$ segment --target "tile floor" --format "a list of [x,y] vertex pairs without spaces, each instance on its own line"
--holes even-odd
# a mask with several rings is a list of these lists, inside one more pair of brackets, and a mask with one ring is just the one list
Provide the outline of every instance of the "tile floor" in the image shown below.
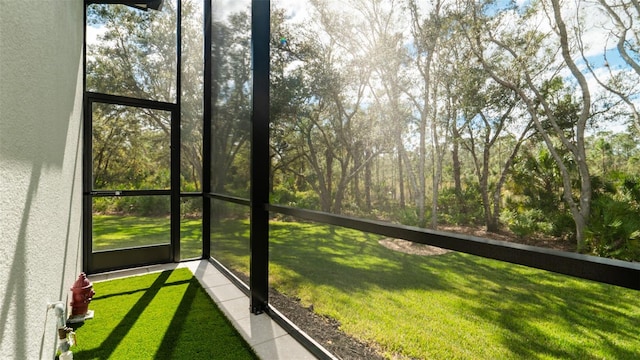
[[93,282],[108,280],[124,277],[144,274],[171,269],[187,267],[192,271],[201,284],[218,306],[227,316],[239,332],[252,347],[258,356],[264,360],[297,360],[316,359],[316,357],[300,344],[266,314],[254,315],[249,312],[249,298],[233,284],[207,260],[195,260],[176,264],[170,264],[156,265],[89,276],[89,279]]

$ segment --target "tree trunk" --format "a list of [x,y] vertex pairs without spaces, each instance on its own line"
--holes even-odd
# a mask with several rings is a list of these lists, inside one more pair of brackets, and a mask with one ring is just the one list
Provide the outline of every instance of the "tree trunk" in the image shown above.
[[[372,176],[371,165],[371,161],[367,161],[365,165],[364,183],[365,203],[365,209],[368,213],[372,209],[371,197],[371,180]],[[371,155],[368,149],[365,153],[365,157],[368,159]]]
[[[353,170],[356,171],[352,184],[353,197],[356,203],[361,208],[364,204],[361,194],[360,189],[360,176],[358,170]],[[354,145],[354,169],[358,169],[362,166],[363,148],[358,144]]]
[[426,114],[420,118],[419,135],[420,137],[419,142],[418,187],[416,195],[416,202],[418,217],[418,226],[423,227],[425,226],[425,207],[426,185],[426,173],[425,169],[426,155]]
[[454,182],[454,192],[457,200],[460,206],[462,203],[462,196],[461,173],[461,166],[459,156],[459,141],[460,135],[456,126],[453,124],[452,131],[453,136],[452,141],[452,174]]
[[403,146],[401,137],[398,133],[398,143],[397,147],[398,155],[397,161],[398,165],[398,180],[399,198],[400,196],[399,202],[400,208],[404,210],[406,205],[404,184],[403,163],[404,146]]
[[431,123],[432,155],[432,189],[431,228],[435,230],[438,225],[438,207],[439,187],[441,172],[441,158],[439,148],[439,139],[437,130],[438,108],[436,100],[438,96],[437,93],[437,84],[432,91],[433,104],[432,107],[433,113]]

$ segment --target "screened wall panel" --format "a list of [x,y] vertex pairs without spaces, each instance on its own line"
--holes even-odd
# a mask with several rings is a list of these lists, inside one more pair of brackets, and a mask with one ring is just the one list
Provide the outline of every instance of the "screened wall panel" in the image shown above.
[[93,197],[92,226],[92,252],[158,245],[169,245],[171,238],[169,217],[170,211],[170,196],[157,195],[153,196],[131,196]]
[[93,181],[92,190],[129,190],[170,189],[171,143],[171,113],[167,111],[136,107],[99,103],[95,102],[92,108],[92,167]]
[[288,2],[273,0],[271,18],[271,200],[275,204],[518,242],[633,261],[640,259],[638,189],[640,144],[637,102],[639,91],[636,36],[621,30],[638,14],[629,4],[562,3],[555,0],[519,3],[410,1],[406,7],[393,0]]
[[211,192],[247,198],[249,197],[250,133],[250,123],[252,102],[251,91],[251,40],[250,7],[251,1],[244,0],[231,3],[214,2],[212,10],[213,19],[212,28],[212,110],[211,125],[212,129],[211,164]]
[[250,237],[250,230],[249,207],[218,200],[212,200],[211,230],[211,256],[221,263],[248,284],[250,249],[249,243]]
[[[399,240],[346,228],[287,217],[270,221],[270,281],[272,303],[287,316],[301,316],[286,305],[294,302],[339,325],[341,330],[365,343],[376,343],[375,349],[345,349],[317,329],[319,325],[306,320],[296,324],[310,334],[319,333],[317,340],[335,354],[359,353],[359,358],[396,358],[431,359],[449,358],[472,359],[564,358],[582,354],[587,357],[632,358],[639,354],[640,339],[633,332],[640,315],[637,291],[575,278],[533,268]],[[295,300],[284,304],[274,290]]]
[[203,216],[202,209],[203,199],[199,197],[184,197],[181,199],[180,212],[180,259],[183,260],[197,258],[201,258],[202,254],[203,228]]
[[145,11],[123,5],[109,5],[92,4],[87,7],[87,62],[86,75],[87,83],[86,90],[101,93],[174,103],[177,98],[177,59],[176,55],[177,33],[176,0],[164,0],[161,11]]
[[201,0],[182,0],[182,19],[181,24],[182,46],[181,77],[181,165],[181,192],[202,192],[203,164],[203,154],[202,150],[203,134],[203,119],[204,63],[203,5]]

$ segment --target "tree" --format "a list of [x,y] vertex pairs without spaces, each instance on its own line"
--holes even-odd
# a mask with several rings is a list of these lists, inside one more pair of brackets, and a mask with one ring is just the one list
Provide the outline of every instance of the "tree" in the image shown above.
[[432,228],[437,228],[437,204],[439,181],[439,177],[441,162],[437,161],[439,143],[438,138],[437,115],[437,101],[436,97],[437,87],[434,75],[434,64],[437,59],[436,50],[439,46],[439,42],[442,30],[441,12],[443,5],[441,1],[436,1],[426,18],[422,18],[418,5],[412,0],[409,4],[412,25],[411,30],[416,48],[416,52],[413,57],[421,82],[417,87],[417,93],[412,90],[407,92],[414,106],[414,110],[419,114],[418,124],[419,142],[418,149],[419,153],[417,169],[418,186],[415,192],[419,226],[426,226],[426,209],[425,205],[426,193],[427,123],[430,122],[432,159],[432,167],[434,171],[432,179],[432,217],[431,224]]
[[[177,49],[176,29],[177,23],[176,2],[166,2],[163,11],[141,11],[130,7],[111,5],[91,5],[88,9],[88,25],[102,27],[104,31],[96,43],[88,45],[87,64],[87,89],[91,91],[175,103],[179,91],[182,97],[182,139],[181,143],[182,165],[181,174],[187,189],[199,188],[202,177],[202,111],[201,107],[202,85],[202,67],[201,63],[202,45],[202,14],[198,12],[193,0],[181,0],[184,18],[182,31],[184,56],[182,66],[183,85],[181,89],[176,89]],[[150,127],[161,130],[166,138],[170,138],[171,128],[170,117],[165,113],[143,108],[138,110],[142,114],[140,118],[148,122],[129,135],[130,140],[136,139],[138,146],[144,146],[140,141],[145,140],[144,132]],[[94,136],[94,150],[105,149],[110,146],[103,141],[112,141],[107,133]],[[112,122],[105,123],[106,127],[96,127],[96,131],[115,131],[116,113],[104,112],[99,116],[110,116]],[[157,164],[141,161],[137,164],[152,173]],[[163,153],[164,158],[150,154],[151,159],[169,163],[168,153]],[[138,121],[132,115],[127,121]],[[96,176],[104,176],[104,172],[97,172]],[[129,131],[134,131],[130,125]],[[99,154],[103,159],[105,154]]]
[[[227,18],[212,23],[212,106],[212,176],[212,191],[219,193],[229,193],[241,196],[247,196],[249,189],[248,153],[249,147],[251,103],[251,60],[250,37],[250,19],[247,12],[230,13]],[[240,163],[244,160],[245,166]]]
[[[520,124],[515,123],[513,111],[518,102],[511,90],[501,91],[494,88],[493,93],[489,90],[487,101],[472,120],[467,128],[468,132],[468,140],[465,144],[473,158],[484,210],[486,231],[495,232],[499,230],[499,220],[501,211],[502,195],[502,188],[505,182],[521,146],[531,134],[532,126],[532,121]],[[495,163],[492,154],[495,146],[506,137],[514,140],[509,154],[505,162],[492,166],[492,159]],[[498,179],[491,179],[490,174],[494,172],[499,174]],[[514,128],[514,133],[508,133],[508,127]]]
[[[538,133],[546,144],[562,175],[564,199],[572,214],[575,223],[577,247],[581,251],[585,250],[584,233],[589,217],[591,202],[591,179],[585,151],[585,131],[588,121],[591,117],[591,92],[585,77],[572,57],[572,40],[569,36],[559,0],[551,0],[550,3],[540,2],[541,10],[547,10],[547,19],[553,31],[543,34],[531,25],[536,22],[526,22],[537,14],[537,9],[532,7],[522,16],[512,10],[502,11],[492,18],[473,4],[469,4],[469,9],[473,9],[473,21],[469,28],[469,39],[476,55],[483,67],[497,83],[515,92],[524,103]],[[574,114],[573,127],[568,135],[561,126],[562,117],[557,115],[566,113],[557,111],[559,103],[554,104],[543,94],[542,89],[546,79],[554,78],[565,66],[577,84],[580,95],[575,101],[579,110]],[[558,140],[560,146],[567,151],[577,168],[578,196],[574,198],[573,177],[568,166],[557,147],[554,138]],[[514,23],[518,26],[508,28],[500,25]],[[555,49],[560,49],[558,58]]]
[[[283,63],[276,68],[290,75],[276,74],[274,81],[284,87],[287,81],[297,78],[304,90],[304,100],[287,109],[278,109],[278,114],[285,118],[274,118],[276,128],[289,128],[293,122],[293,130],[298,136],[297,140],[290,139],[296,145],[285,154],[289,159],[297,157],[304,159],[304,174],[297,173],[319,196],[321,210],[340,214],[350,189],[356,189],[355,182],[358,177],[382,150],[376,138],[382,135],[373,128],[375,119],[363,113],[362,107],[371,72],[364,49],[359,42],[360,37],[343,32],[356,27],[349,19],[338,17],[329,4],[323,1],[313,1],[316,22],[305,31],[297,31],[297,36],[288,41],[282,50],[291,52],[292,57],[288,62],[297,62],[296,70],[287,69],[288,65]],[[279,164],[294,163],[285,159],[277,159]],[[290,168],[289,172],[296,173],[298,169]]]
[[[365,40],[361,43],[366,46],[373,73],[370,79],[369,85],[376,104],[375,110],[386,132],[391,135],[395,152],[397,181],[398,200],[400,209],[404,209],[406,204],[405,185],[405,176],[416,177],[410,169],[405,173],[405,165],[409,165],[403,137],[407,131],[407,127],[410,116],[406,106],[402,102],[402,94],[407,91],[409,84],[406,72],[407,63],[409,59],[407,51],[403,43],[404,39],[400,13],[397,9],[398,3],[393,0],[389,1],[378,0],[374,1],[357,1],[356,9],[365,21],[366,25],[360,28],[361,37]],[[365,184],[365,193],[370,194],[370,178],[367,174]],[[364,171],[371,172],[368,164]],[[397,191],[394,186],[393,192]]]
[[603,57],[608,78],[604,80],[593,67],[585,55],[585,45],[581,42],[580,47],[583,59],[592,75],[600,85],[623,102],[628,108],[632,123],[640,132],[640,112],[634,99],[640,94],[640,89],[637,82],[640,78],[640,29],[637,24],[637,20],[640,15],[640,4],[636,1],[617,0],[613,1],[597,0],[600,9],[613,25],[608,31],[608,38],[615,41],[617,53],[627,67],[615,69],[609,63],[607,52],[608,41],[604,48]]

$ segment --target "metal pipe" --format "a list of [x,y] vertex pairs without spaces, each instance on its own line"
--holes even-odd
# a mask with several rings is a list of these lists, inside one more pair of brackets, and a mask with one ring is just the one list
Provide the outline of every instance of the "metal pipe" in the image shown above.
[[73,344],[73,341],[68,340],[70,335],[73,340],[75,334],[72,328],[66,326],[66,318],[64,302],[60,301],[56,302],[47,304],[47,311],[54,309],[57,320],[57,330],[59,343],[58,348],[60,352],[59,359],[62,360],[73,360],[73,354],[70,350],[70,348]]

